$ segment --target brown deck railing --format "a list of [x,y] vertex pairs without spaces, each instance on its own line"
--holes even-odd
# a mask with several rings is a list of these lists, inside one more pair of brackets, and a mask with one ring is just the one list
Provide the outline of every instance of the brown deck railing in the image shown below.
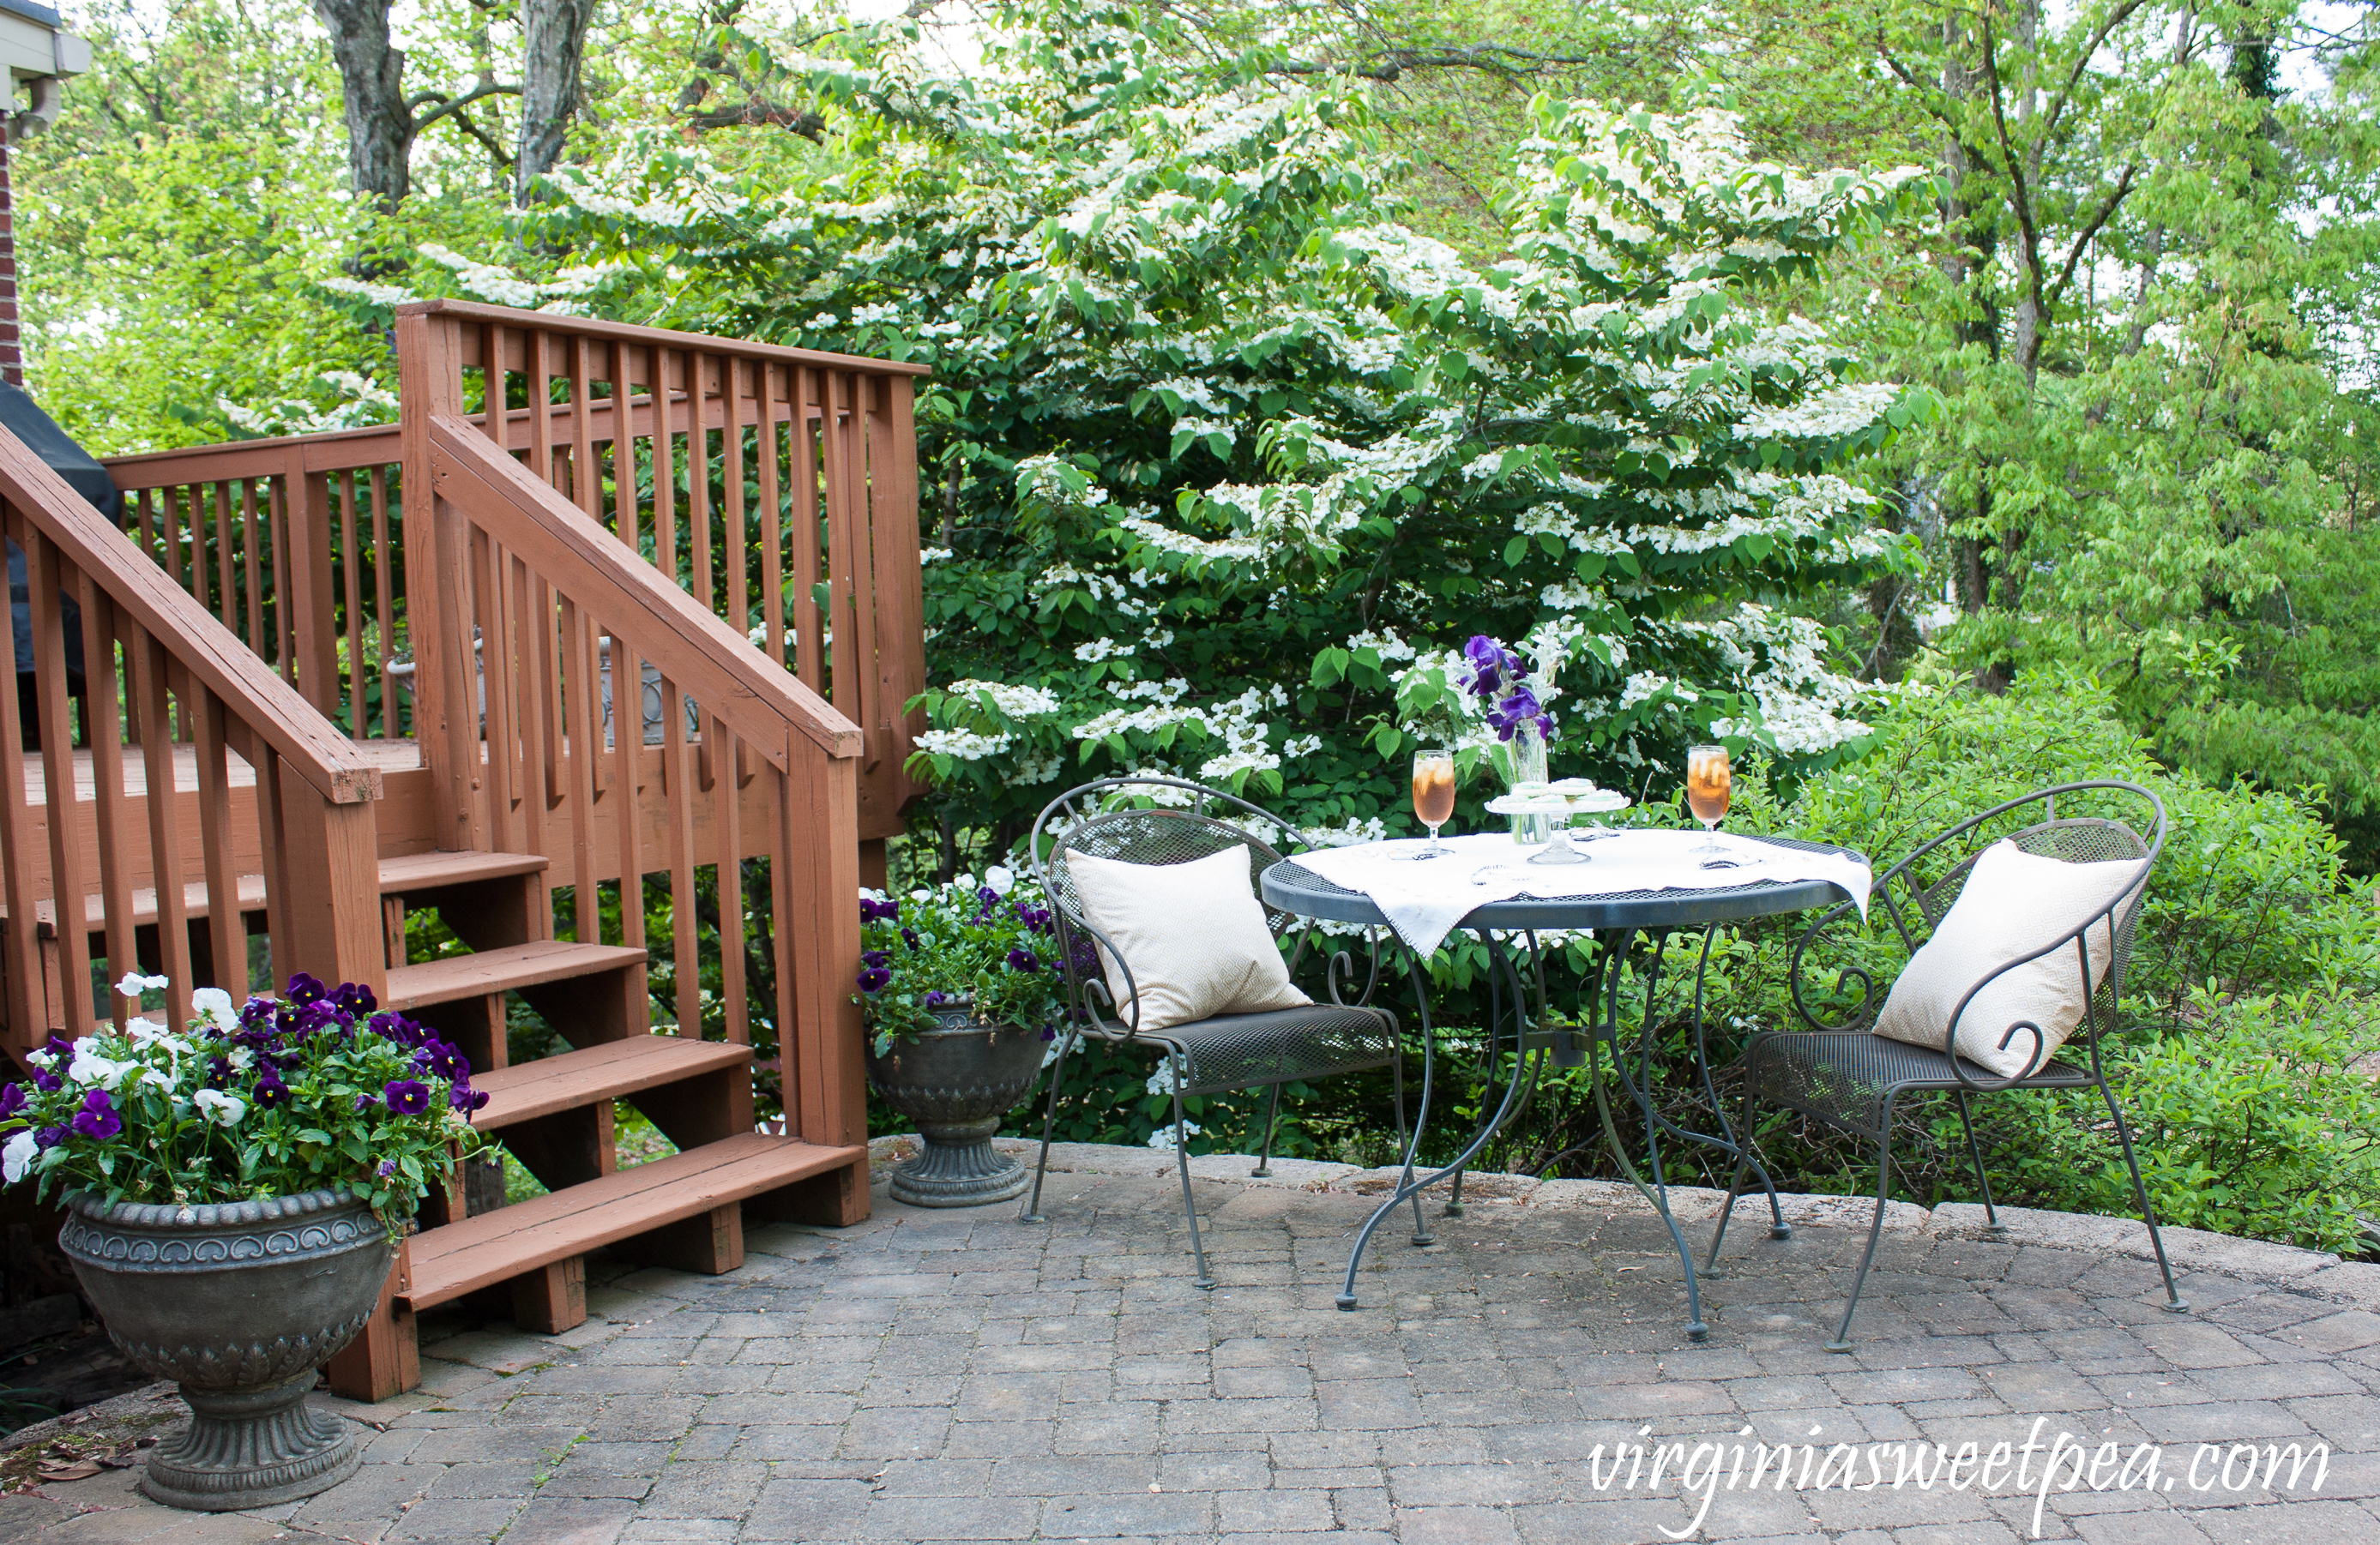
[[0,667],[30,682],[34,726],[22,725],[19,692],[0,690],[0,974],[5,974],[6,1048],[19,1059],[57,1030],[79,1036],[101,1019],[124,1022],[130,1006],[103,984],[139,964],[171,978],[169,1014],[183,1020],[194,985],[220,984],[241,996],[250,984],[248,914],[262,911],[272,946],[271,969],[381,984],[384,979],[377,895],[376,766],[164,570],[135,560],[118,532],[14,437],[0,431],[0,526],[26,557],[33,659],[18,661],[13,629],[0,628]]
[[[436,409],[480,420],[492,397],[504,403],[502,443],[603,527],[865,730],[859,816],[864,839],[894,836],[916,790],[904,770],[923,718],[905,710],[924,684],[912,367],[884,361],[442,300],[405,308],[399,325],[402,369],[435,355],[460,396]],[[152,558],[358,739],[411,735],[409,635],[402,431],[391,427],[116,458],[109,464]],[[410,376],[402,397],[409,416],[418,404]]]

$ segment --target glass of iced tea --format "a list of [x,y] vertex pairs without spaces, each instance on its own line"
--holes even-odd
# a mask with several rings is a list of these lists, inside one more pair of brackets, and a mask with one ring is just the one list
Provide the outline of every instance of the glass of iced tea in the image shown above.
[[1415,815],[1430,830],[1429,843],[1420,850],[1401,856],[1416,861],[1433,859],[1453,852],[1439,841],[1439,830],[1452,815],[1456,791],[1455,769],[1451,753],[1444,750],[1416,752],[1413,765],[1411,787]]
[[1726,856],[1730,851],[1716,841],[1715,829],[1729,812],[1731,791],[1731,771],[1728,750],[1722,745],[1696,745],[1689,750],[1686,767],[1685,791],[1689,811],[1706,828],[1706,843],[1689,851],[1703,857]]

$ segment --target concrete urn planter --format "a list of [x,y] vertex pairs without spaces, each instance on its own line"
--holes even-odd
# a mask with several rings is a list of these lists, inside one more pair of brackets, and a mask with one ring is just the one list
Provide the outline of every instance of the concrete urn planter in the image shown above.
[[991,1147],[1002,1117],[1030,1096],[1039,1078],[1046,1044],[1040,1030],[987,1025],[975,1020],[971,1004],[934,1009],[939,1027],[910,1041],[896,1041],[880,1056],[871,1039],[867,1046],[866,1069],[869,1083],[889,1106],[916,1122],[925,1151],[894,1171],[890,1190],[894,1200],[922,1207],[972,1206],[1009,1200],[1020,1195],[1029,1181],[1029,1170]]
[[266,1507],[311,1496],[350,1477],[361,1460],[349,1423],[310,1410],[304,1402],[320,1365],[353,1341],[370,1317],[395,1253],[386,1228],[364,1203],[341,1191],[321,1190],[266,1200],[204,1205],[109,1204],[87,1193],[71,1196],[59,1243],[114,1342],[142,1370],[176,1382],[195,1418],[188,1430],[153,1449],[140,1488],[151,1498],[174,1507],[216,1512]]

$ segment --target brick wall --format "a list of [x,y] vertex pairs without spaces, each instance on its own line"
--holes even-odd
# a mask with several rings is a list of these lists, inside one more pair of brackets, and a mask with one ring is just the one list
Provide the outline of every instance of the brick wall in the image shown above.
[[5,127],[0,127],[0,378],[21,387],[23,380],[16,269],[13,241],[13,211],[9,187],[8,147]]

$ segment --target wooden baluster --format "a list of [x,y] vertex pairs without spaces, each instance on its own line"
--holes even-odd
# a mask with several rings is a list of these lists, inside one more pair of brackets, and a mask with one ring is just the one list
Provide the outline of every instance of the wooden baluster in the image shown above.
[[163,557],[161,565],[178,587],[185,585],[182,575],[179,501],[183,495],[183,489],[171,486],[162,489]]
[[671,871],[673,970],[677,1020],[676,1034],[699,1036],[699,961],[695,899],[692,803],[694,767],[686,735],[685,698],[677,682],[664,672],[662,679],[663,789]]
[[[294,776],[284,779],[281,761],[267,741],[226,711],[225,740],[247,762],[252,773],[252,800],[256,813],[261,875],[265,885],[267,947],[272,964],[266,984],[280,988],[296,971],[310,971],[332,987],[353,978],[329,973],[319,964],[302,964],[294,949],[296,913],[327,890],[324,880],[334,873],[326,864],[310,867],[301,863],[287,842],[288,793],[303,793],[303,783]],[[247,936],[245,916],[235,911],[242,954],[237,983],[223,983],[237,1000],[249,981],[245,954]],[[375,895],[373,911],[380,911]]]
[[131,703],[140,729],[152,874],[157,883],[159,963],[169,983],[167,993],[168,1024],[180,1026],[190,1018],[189,996],[194,986],[187,905],[182,813],[178,801],[177,755],[171,733],[167,655],[164,645],[127,620],[125,647],[131,676]]
[[811,428],[814,403],[822,421],[825,410],[822,373],[789,366],[787,374],[792,390],[790,436],[792,493],[789,537],[795,566],[794,625],[797,635],[796,656],[798,678],[814,692],[824,694],[824,626],[817,597],[822,568],[820,471],[820,438]]
[[238,996],[245,992],[249,980],[245,925],[239,904],[234,852],[227,720],[225,706],[213,694],[185,676],[181,695],[195,726],[200,834],[208,903],[209,933],[212,963],[212,983]]
[[375,465],[370,472],[373,515],[374,569],[380,665],[381,708],[380,724],[382,738],[395,739],[403,737],[397,708],[397,692],[393,670],[395,612],[393,601],[395,550],[391,542],[385,465]]
[[[643,745],[641,663],[625,639],[616,634],[611,637],[612,718],[614,772],[612,792],[620,856],[622,945],[642,948],[647,945],[643,897],[645,863],[641,841],[640,765]],[[641,1006],[649,1019],[650,998]]]
[[474,527],[472,534],[475,586],[479,599],[479,668],[484,705],[481,737],[484,742],[492,839],[496,851],[519,852],[515,803],[520,793],[516,779],[511,634],[507,622],[506,587],[504,582],[506,553],[490,534]]
[[215,613],[227,628],[237,630],[238,612],[233,517],[230,480],[219,480],[213,484],[215,502],[215,528],[218,572],[218,606]]
[[[134,856],[126,844],[130,832],[125,781],[123,723],[113,606],[89,574],[77,572],[77,598],[81,613],[87,685],[85,739],[91,751],[98,851],[108,967],[104,978],[115,982],[137,964],[130,874]],[[131,1011],[129,1001],[111,991],[105,1000],[119,1029],[127,1022]]]
[[[522,769],[516,786],[521,808],[524,852],[549,853],[547,843],[549,790],[558,788],[559,774],[548,748],[558,748],[558,712],[552,644],[553,617],[550,586],[516,555],[505,557],[511,613],[506,672],[510,693],[536,695],[535,706],[518,702],[514,721],[521,749]],[[552,869],[542,872],[536,884],[543,900],[539,911],[550,936]]]
[[688,384],[688,494],[687,515],[691,535],[692,594],[704,608],[716,613],[719,610],[713,572],[713,513],[710,494],[710,460],[708,414],[705,391],[711,361],[710,356],[689,352],[682,356]]
[[243,530],[243,552],[246,584],[246,613],[248,628],[245,640],[250,649],[261,658],[266,658],[261,609],[263,600],[259,576],[260,545],[258,532],[258,511],[254,479],[243,477],[240,481]]
[[153,489],[144,488],[138,490],[137,506],[140,546],[144,554],[153,561],[159,561],[157,516]]
[[722,515],[725,530],[724,600],[728,621],[739,634],[748,634],[752,625],[747,576],[747,549],[749,539],[750,525],[744,470],[746,416],[742,407],[746,363],[735,356],[721,356],[720,366],[722,381],[723,427],[722,436],[723,472],[723,501]]
[[[285,599],[289,593],[289,572],[290,524],[287,515],[290,494],[285,475],[275,474],[270,478],[267,521],[271,537],[273,576],[272,621],[275,655],[283,679],[295,685],[297,671],[297,652],[291,617],[292,609]],[[192,705],[185,704],[186,720]]]
[[[790,834],[790,822],[795,810],[793,774],[763,764],[760,774],[771,783],[768,825],[772,911],[770,919],[775,995],[773,1007],[783,1125],[786,1136],[800,1137],[815,1128],[806,1127],[804,1115],[816,1098],[801,1078],[796,942],[801,902]],[[803,753],[797,735],[790,737],[796,758]],[[794,432],[801,431],[797,400]]]
[[716,766],[719,772],[713,786],[713,833],[718,856],[716,876],[720,920],[719,953],[727,1040],[738,1044],[749,1044],[748,989],[744,940],[744,892],[741,862],[744,853],[737,769],[741,764],[739,742],[722,718],[710,718],[704,739],[717,742]]
[[601,521],[601,473],[593,433],[593,402],[591,391],[595,352],[584,334],[573,334],[569,340],[568,359],[571,426],[572,494],[577,506],[591,518]]
[[204,484],[194,483],[188,486],[186,492],[188,505],[190,547],[188,589],[203,609],[208,607],[207,540],[204,501]]
[[349,469],[341,473],[342,511],[339,525],[346,612],[346,658],[343,666],[344,694],[348,706],[350,739],[360,741],[369,737],[367,681],[362,597],[362,540],[355,470]]
[[540,480],[559,488],[558,473],[553,450],[552,387],[554,377],[553,335],[544,328],[538,328],[523,333],[525,390],[528,413],[528,465]]
[[560,598],[565,703],[568,741],[569,807],[575,936],[580,943],[601,944],[599,872],[594,833],[595,768],[601,758],[601,687],[589,645],[588,622],[566,594]]
[[86,850],[79,827],[78,776],[68,685],[68,662],[60,598],[62,584],[69,581],[55,548],[30,520],[18,517],[10,535],[27,555],[30,624],[33,639],[44,785],[49,806],[48,823],[60,996],[53,1010],[71,1038],[89,1034],[99,1014],[92,997],[87,906],[91,890],[86,877]]
[[827,513],[830,602],[827,627],[833,638],[830,669],[831,702],[853,722],[865,724],[861,677],[870,662],[862,651],[856,610],[860,595],[859,581],[865,564],[864,521],[855,495],[859,487],[854,423],[859,409],[850,395],[851,378],[840,371],[822,372],[821,445]]
[[786,664],[791,659],[785,640],[783,522],[781,503],[783,492],[779,456],[779,418],[775,398],[780,374],[778,366],[765,361],[757,364],[757,385],[760,409],[758,463],[762,544],[761,606],[767,630],[765,650],[772,660]]
[[653,423],[650,444],[656,564],[673,584],[682,584],[677,557],[677,530],[675,508],[675,407],[668,380],[670,361],[680,356],[654,346],[650,352],[652,377]]
[[508,420],[508,373],[505,354],[507,344],[506,329],[492,322],[482,328],[483,431],[498,447],[509,449]]
[[293,587],[288,593],[298,687],[308,702],[325,717],[336,717],[340,693],[335,610],[337,603],[333,571],[329,480],[326,475],[305,470],[300,446],[292,446],[285,477],[290,493],[286,513],[288,544],[287,576]]
[[[37,917],[38,896],[33,860],[38,829],[51,821],[46,812],[31,808],[22,742],[14,626],[0,629],[0,659],[7,684],[0,693],[0,873],[5,887],[7,914],[0,947],[5,947],[9,1045],[18,1056],[42,1045],[49,1033],[49,1019]],[[13,509],[0,509],[0,525],[12,532],[18,522]]]

